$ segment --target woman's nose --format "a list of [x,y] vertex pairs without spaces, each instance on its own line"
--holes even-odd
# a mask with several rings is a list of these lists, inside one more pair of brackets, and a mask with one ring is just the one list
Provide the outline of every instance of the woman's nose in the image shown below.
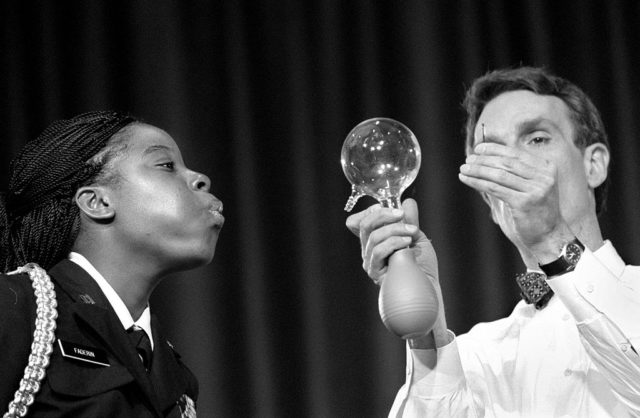
[[211,182],[208,176],[205,175],[205,174],[194,172],[194,177],[192,181],[192,186],[194,190],[209,192],[211,186]]

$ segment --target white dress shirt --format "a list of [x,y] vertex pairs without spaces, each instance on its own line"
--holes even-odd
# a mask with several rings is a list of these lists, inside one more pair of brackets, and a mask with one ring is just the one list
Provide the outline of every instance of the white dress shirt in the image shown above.
[[549,280],[549,284],[556,294],[544,309],[538,310],[522,301],[518,303],[510,316],[493,322],[477,324],[468,333],[455,338],[446,346],[433,350],[407,348],[407,380],[397,395],[389,417],[617,417],[640,416],[640,279],[640,267],[625,265],[609,241],[595,253],[585,250],[574,271]]
[[147,334],[150,340],[152,349],[154,348],[154,345],[150,322],[151,318],[149,305],[145,308],[139,319],[135,321],[121,298],[108,282],[83,255],[76,252],[71,252],[68,257],[72,261],[84,269],[96,282],[104,294],[120,320],[125,330],[135,325],[143,329]]

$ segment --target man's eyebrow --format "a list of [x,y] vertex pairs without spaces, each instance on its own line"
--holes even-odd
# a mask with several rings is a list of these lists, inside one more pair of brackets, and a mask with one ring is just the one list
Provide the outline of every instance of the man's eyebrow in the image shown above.
[[[526,134],[526,133],[544,128],[544,124],[550,126],[556,129],[559,129],[558,125],[550,119],[543,117],[537,117],[535,118],[526,120],[519,122],[516,126],[516,132],[518,132],[518,135]],[[483,142],[496,143],[502,144],[503,141],[495,137],[491,134],[485,134],[485,125],[486,124],[482,123],[480,133],[482,136],[479,143]]]
[[504,142],[500,139],[499,139],[492,134],[487,134],[485,133],[484,124],[482,124],[482,131],[480,132],[481,136],[480,141],[476,143],[474,143],[474,146],[478,144],[479,143],[485,143],[483,142],[489,143],[493,143],[504,144]]
[[549,125],[554,128],[559,129],[557,125],[552,121],[547,118],[542,117],[538,117],[532,119],[523,121],[517,124],[516,128],[518,133],[524,133],[532,131],[538,129],[540,129],[541,125]]
[[163,151],[172,152],[171,148],[165,145],[161,145],[160,144],[156,145],[152,145],[148,147],[144,150],[142,155],[145,156],[157,151]]

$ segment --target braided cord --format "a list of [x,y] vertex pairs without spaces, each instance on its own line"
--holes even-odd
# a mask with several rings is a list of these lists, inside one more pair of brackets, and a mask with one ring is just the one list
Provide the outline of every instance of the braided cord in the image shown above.
[[55,334],[57,314],[57,305],[56,296],[53,284],[46,271],[34,263],[29,263],[13,272],[6,274],[16,274],[28,272],[36,298],[36,316],[34,337],[27,365],[23,376],[19,383],[19,389],[15,392],[14,399],[9,403],[8,410],[2,418],[10,418],[25,417],[29,408],[33,403],[36,395],[40,388],[40,383],[44,379],[50,356],[53,350],[53,343],[55,339]]

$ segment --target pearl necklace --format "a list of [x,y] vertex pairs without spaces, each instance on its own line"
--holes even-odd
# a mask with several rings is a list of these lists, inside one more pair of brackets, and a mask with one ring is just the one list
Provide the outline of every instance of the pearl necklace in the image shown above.
[[36,316],[34,336],[30,354],[24,375],[19,384],[19,388],[14,395],[14,400],[9,403],[8,410],[2,418],[10,418],[25,417],[29,406],[33,404],[35,396],[40,388],[40,384],[45,376],[45,371],[49,364],[49,359],[52,352],[55,338],[54,332],[56,328],[57,310],[56,294],[51,280],[44,269],[34,263],[30,263],[8,274],[28,273],[36,296]]

